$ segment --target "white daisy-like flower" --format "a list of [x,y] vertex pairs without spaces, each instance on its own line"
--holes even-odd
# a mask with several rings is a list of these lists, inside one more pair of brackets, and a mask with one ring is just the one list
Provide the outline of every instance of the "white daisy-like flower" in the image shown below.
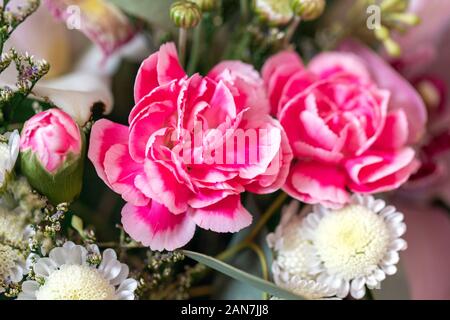
[[[22,292],[18,295],[18,300],[133,300],[135,297],[134,292],[138,285],[136,280],[128,278],[129,272],[128,266],[118,261],[115,251],[111,249],[106,249],[103,253],[101,262],[98,266],[89,264],[88,259],[88,250],[84,247],[69,241],[62,246],[50,250],[49,257],[39,258],[33,266],[36,277],[39,281],[30,280],[26,281],[22,284]],[[91,250],[99,254],[98,246],[91,246]]]
[[11,133],[7,133],[3,136],[8,139],[8,143],[0,142],[0,189],[4,188],[13,169],[18,158],[20,141],[20,136],[18,130],[15,130]]
[[[303,218],[295,216],[285,223],[283,229],[292,228],[296,231],[279,236],[272,236],[276,241],[269,238],[269,243],[275,244],[274,248],[277,254],[277,258],[274,264],[275,271],[279,267],[281,276],[285,274],[298,277],[305,280],[312,280],[336,293],[337,297],[344,298],[350,293],[354,298],[361,299],[365,294],[366,286],[370,289],[378,288],[387,275],[393,275],[397,270],[396,265],[399,260],[399,251],[406,249],[406,242],[400,237],[406,232],[406,226],[403,221],[403,214],[397,212],[393,206],[387,206],[383,200],[376,200],[371,196],[353,195],[350,204],[338,210],[328,209],[320,205],[313,206],[313,212]],[[298,263],[296,269],[291,267],[292,261],[297,261],[302,265],[299,272]],[[286,250],[295,240],[302,245],[295,245],[294,249]],[[294,257],[288,264],[285,260],[288,255]]]
[[299,207],[299,202],[293,200],[288,206],[283,208],[281,220],[275,231],[267,236],[268,245],[275,251],[276,257],[273,262],[272,267],[272,271],[275,283],[279,286],[291,291],[307,299],[320,299],[332,297],[336,294],[336,290],[334,290],[328,286],[316,281],[314,275],[310,274],[308,268],[309,260],[314,259],[314,250],[310,244],[301,234],[302,216],[297,214]]

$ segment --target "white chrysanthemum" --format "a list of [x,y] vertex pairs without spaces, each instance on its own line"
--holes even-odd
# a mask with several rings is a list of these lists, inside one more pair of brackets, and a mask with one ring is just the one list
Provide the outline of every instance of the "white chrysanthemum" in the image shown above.
[[[66,242],[62,247],[58,247],[51,250],[48,257],[38,259],[34,266],[34,270],[36,277],[42,279],[43,284],[37,281],[25,281],[22,286],[22,291],[17,298],[20,300],[134,300],[134,291],[137,289],[137,281],[128,277],[129,269],[127,265],[120,263],[114,250],[110,249],[106,249],[103,253],[102,260],[99,266],[90,265],[87,261],[88,251],[83,246],[77,245],[71,242]],[[99,252],[97,247],[93,246],[94,251]]]
[[4,187],[8,179],[8,177],[12,171],[15,165],[19,153],[20,137],[19,132],[16,130],[11,133],[4,134],[7,139],[8,137],[8,143],[0,143],[0,190]]
[[300,230],[302,222],[302,217],[297,214],[299,206],[299,202],[293,200],[287,207],[283,208],[283,211],[280,223],[276,229],[275,233],[269,234],[267,238],[268,244],[270,248],[275,249],[276,257],[272,265],[272,271],[274,278],[276,284],[299,295],[308,299],[317,299],[326,298],[334,296],[336,292],[328,286],[319,283],[315,280],[314,275],[309,273],[308,267],[310,263],[310,260],[314,259],[314,253],[313,248],[309,242],[301,235]]
[[[350,204],[338,210],[328,209],[320,205],[313,206],[313,212],[302,219],[297,216],[284,223],[283,229],[295,228],[298,239],[295,243],[302,242],[294,250],[284,251],[288,246],[280,247],[273,246],[277,254],[277,258],[274,263],[275,269],[280,268],[280,274],[287,278],[286,274],[292,277],[296,276],[306,280],[313,280],[333,291],[341,298],[346,297],[349,293],[355,298],[362,298],[365,294],[365,286],[371,289],[379,288],[381,281],[385,279],[386,275],[393,275],[397,270],[396,265],[399,260],[399,251],[406,249],[406,242],[400,238],[406,230],[406,226],[403,222],[403,215],[391,206],[387,206],[383,200],[376,200],[371,196],[354,195]],[[296,257],[291,261],[300,261],[301,273],[298,267],[293,268],[283,260],[289,254]],[[294,243],[293,237],[288,234],[279,236],[277,242]]]

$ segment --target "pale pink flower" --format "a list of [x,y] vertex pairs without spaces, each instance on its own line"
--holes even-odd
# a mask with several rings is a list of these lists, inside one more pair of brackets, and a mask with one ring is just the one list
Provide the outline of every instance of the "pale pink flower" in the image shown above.
[[343,205],[349,200],[349,191],[368,194],[394,190],[404,183],[417,168],[419,164],[415,157],[415,151],[409,146],[418,141],[423,132],[426,119],[426,112],[422,101],[414,89],[380,58],[369,50],[355,43],[347,43],[345,47],[346,52],[330,52],[319,54],[305,67],[297,54],[291,51],[284,51],[270,58],[263,67],[262,73],[271,103],[272,113],[277,115],[288,136],[295,157],[284,190],[297,199],[310,203],[320,203],[327,206],[336,207]]
[[58,19],[64,21],[69,29],[78,29],[82,32],[94,43],[99,46],[106,56],[110,55],[133,38],[136,32],[128,17],[117,7],[105,0],[44,0],[44,2],[50,12]]
[[70,157],[74,158],[80,156],[82,148],[82,140],[79,127],[71,117],[62,110],[54,108],[42,112],[37,114],[26,121],[21,133],[20,146],[20,152],[24,153],[31,150],[37,157],[42,166],[50,173],[54,173],[58,171]]
[[[239,62],[226,61],[213,69],[208,77],[196,75],[188,78],[179,63],[175,47],[172,43],[161,46],[160,51],[152,55],[143,62],[136,78],[134,95],[136,104],[129,116],[129,126],[120,125],[107,120],[99,120],[93,127],[90,142],[89,156],[101,178],[128,202],[122,210],[122,224],[131,237],[155,250],[173,250],[186,244],[193,236],[196,226],[218,232],[237,232],[251,223],[252,217],[240,203],[240,193],[247,191],[258,193],[268,193],[279,189],[285,182],[292,155],[286,136],[280,124],[264,110],[268,104],[259,75],[252,67]],[[249,137],[247,143],[228,149],[224,148],[227,144],[246,133],[256,133],[256,140]],[[253,154],[258,154],[254,161],[249,161]]]
[[405,222],[408,228],[405,238],[408,243],[408,248],[403,254],[403,264],[408,282],[411,299],[416,299],[420,300],[427,299],[450,299],[450,250],[448,250],[448,244],[450,241],[450,218],[447,211],[427,204],[411,201],[411,199],[403,200],[397,199],[394,204],[405,213]]

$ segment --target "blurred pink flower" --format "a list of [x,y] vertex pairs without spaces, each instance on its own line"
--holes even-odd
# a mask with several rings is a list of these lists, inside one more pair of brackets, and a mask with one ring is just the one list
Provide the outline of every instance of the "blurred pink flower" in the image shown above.
[[405,237],[408,244],[408,249],[402,255],[402,259],[408,282],[410,291],[410,295],[412,299],[450,299],[450,250],[447,249],[450,242],[450,217],[448,213],[443,210],[429,206],[423,203],[411,203],[411,201],[400,201],[397,199],[394,203],[398,209],[402,210],[405,214],[405,222],[408,228]]
[[342,50],[348,52],[332,52],[319,54],[305,67],[296,53],[289,51],[282,52],[269,59],[263,67],[262,73],[268,92],[273,113],[277,113],[289,139],[295,157],[284,190],[297,199],[310,203],[319,203],[332,207],[338,207],[346,203],[349,198],[348,190],[361,193],[376,193],[396,189],[407,180],[419,165],[411,145],[419,140],[423,133],[426,120],[426,112],[422,101],[414,89],[379,57],[369,50],[355,43],[348,42]]
[[67,159],[71,157],[76,157],[80,156],[82,147],[82,140],[79,127],[71,117],[63,111],[55,108],[37,114],[25,122],[21,135],[20,144],[20,151],[23,153],[31,150],[37,157],[44,168],[50,173],[54,173],[63,166]]
[[58,19],[66,22],[67,26],[71,29],[78,29],[82,32],[94,43],[98,45],[106,56],[111,54],[134,37],[136,31],[127,16],[112,4],[104,0],[44,0],[44,2],[52,14]]
[[437,0],[411,0],[409,11],[416,13],[421,19],[421,24],[411,29],[404,35],[399,35],[397,39],[402,49],[402,56],[398,59],[391,61],[392,65],[402,74],[406,77],[422,96],[426,104],[429,118],[427,129],[427,134],[423,137],[422,148],[417,151],[423,165],[404,187],[405,194],[419,197],[423,200],[438,197],[450,204],[450,185],[449,181],[450,175],[450,132],[448,125],[450,118],[450,100],[448,99],[450,86],[450,74],[447,69],[450,64],[450,2]]
[[[164,45],[142,63],[135,82],[135,106],[129,115],[129,127],[117,124],[107,120],[99,120],[93,127],[90,142],[89,156],[101,178],[128,202],[122,210],[122,222],[126,231],[136,240],[156,250],[172,250],[184,245],[192,238],[196,226],[218,232],[237,232],[251,223],[252,217],[240,203],[240,193],[247,191],[258,193],[270,193],[280,188],[285,182],[292,155],[286,136],[280,124],[268,114],[264,106],[268,105],[259,75],[251,66],[238,62],[224,62],[218,66],[205,78],[198,75],[187,77],[178,60],[175,46],[171,43]],[[234,145],[236,139],[244,138],[244,145]],[[233,148],[227,149],[229,142]]]

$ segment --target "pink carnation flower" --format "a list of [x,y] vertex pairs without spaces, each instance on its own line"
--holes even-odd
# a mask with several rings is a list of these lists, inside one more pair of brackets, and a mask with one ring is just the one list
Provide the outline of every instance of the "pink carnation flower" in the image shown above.
[[287,138],[280,124],[268,114],[268,103],[259,74],[250,66],[236,61],[224,62],[214,68],[206,78],[196,75],[188,77],[180,66],[174,44],[166,44],[143,62],[137,76],[135,86],[135,106],[129,115],[129,127],[101,119],[93,127],[90,142],[89,156],[99,175],[111,189],[120,194],[128,202],[122,210],[122,222],[125,229],[133,238],[154,250],[173,250],[186,244],[193,236],[196,226],[218,232],[237,232],[251,223],[252,217],[240,203],[240,193],[247,191],[258,193],[270,193],[282,187],[287,176],[292,155]]
[[25,122],[21,135],[20,146],[20,151],[23,153],[29,151],[35,153],[42,166],[50,173],[54,174],[63,167],[69,158],[75,158],[80,156],[82,149],[82,140],[79,127],[69,115],[60,109],[53,108],[39,113],[35,115]]
[[277,115],[288,136],[295,157],[284,190],[292,196],[307,203],[320,203],[332,207],[339,207],[349,200],[349,191],[361,193],[377,193],[395,189],[405,182],[417,168],[419,164],[415,157],[415,151],[409,146],[418,140],[424,130],[426,112],[422,101],[414,89],[381,59],[367,49],[351,42],[346,48],[354,52],[332,52],[319,54],[305,67],[297,54],[291,51],[284,51],[270,58],[263,67],[262,73],[271,103],[272,113]]

